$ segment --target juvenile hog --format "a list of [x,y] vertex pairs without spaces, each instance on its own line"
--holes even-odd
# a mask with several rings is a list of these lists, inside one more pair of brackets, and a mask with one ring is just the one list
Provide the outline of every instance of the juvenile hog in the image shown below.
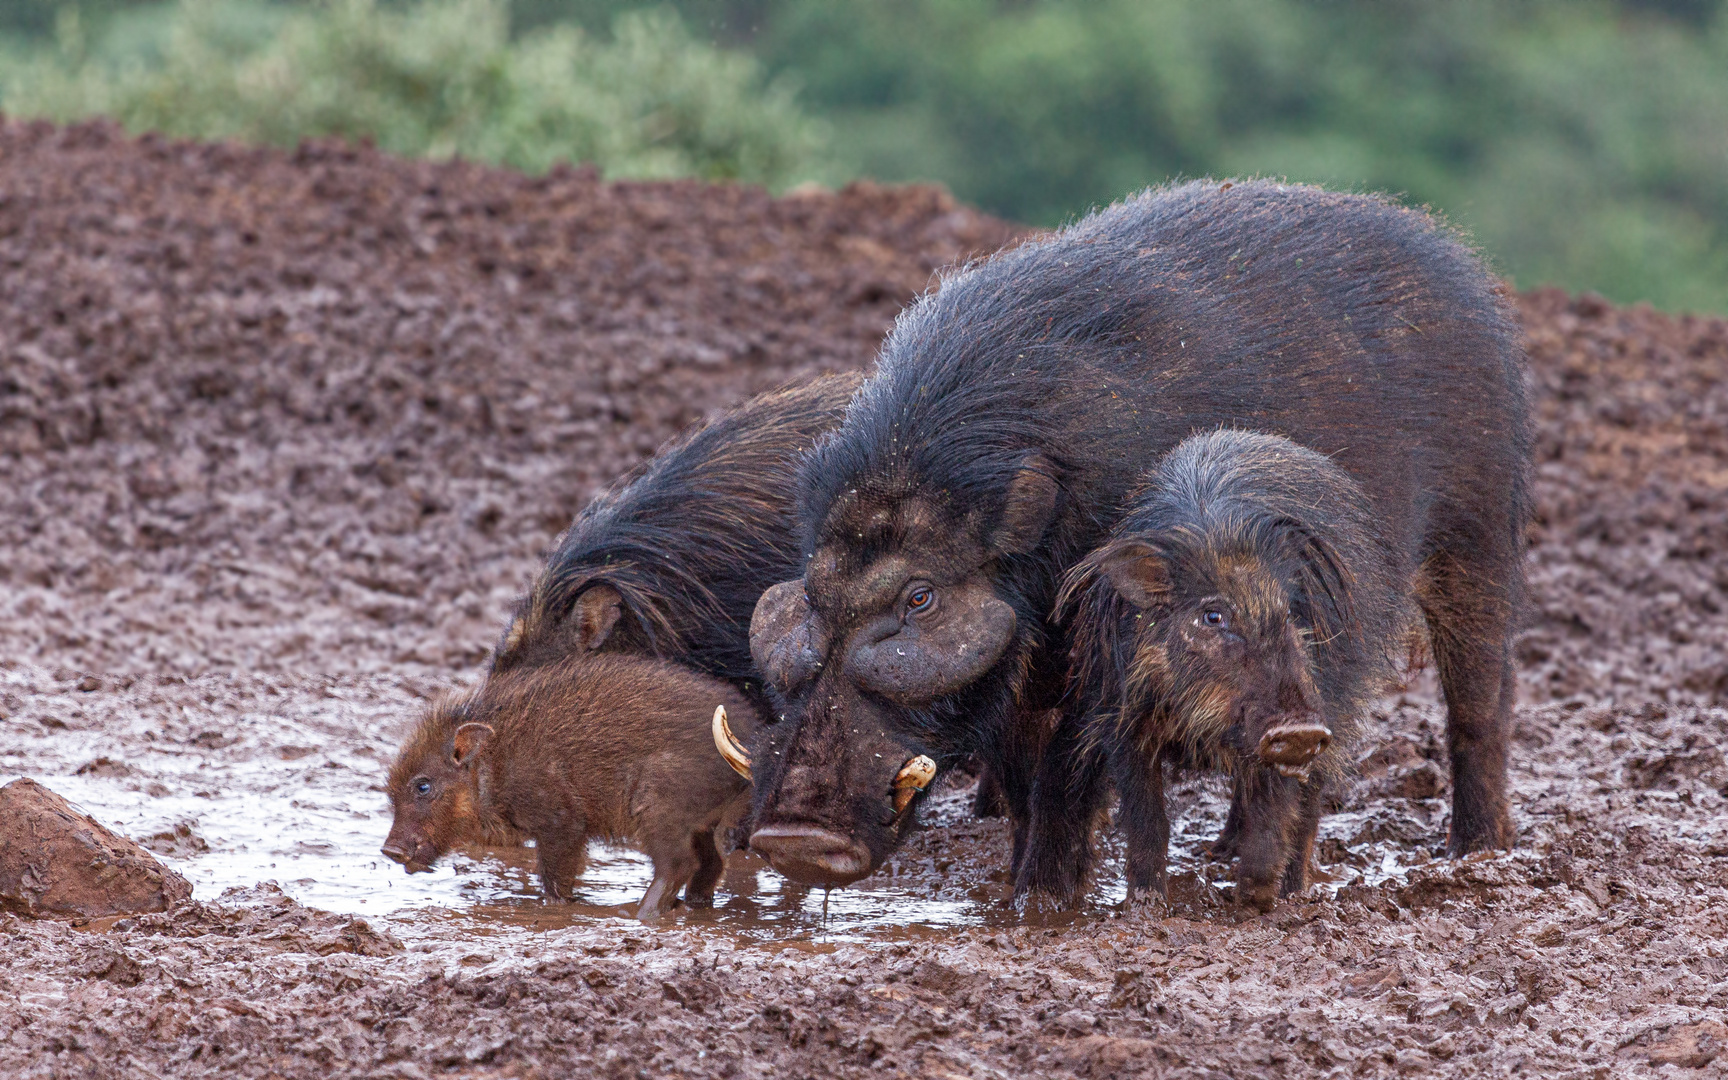
[[473,832],[534,838],[542,889],[547,897],[567,899],[585,866],[589,838],[637,847],[653,860],[654,875],[637,916],[650,921],[675,906],[681,888],[689,907],[708,907],[725,862],[719,841],[747,809],[750,784],[715,753],[715,707],[724,706],[730,730],[748,739],[758,726],[756,710],[736,688],[725,682],[647,658],[612,654],[572,658],[491,676],[481,692],[431,706],[391,767],[387,788],[396,816],[383,852],[413,872],[429,869],[451,846]]
[[[1165,891],[1169,825],[1163,793],[1165,763],[1228,771],[1235,777],[1235,802],[1217,852],[1240,855],[1237,879],[1241,898],[1260,909],[1305,888],[1324,792],[1353,762],[1363,708],[1392,673],[1390,656],[1406,640],[1411,621],[1407,583],[1410,555],[1383,535],[1363,489],[1327,458],[1278,436],[1223,430],[1186,439],[1159,462],[1106,543],[1070,571],[1059,604],[1078,609],[1072,623],[1072,688],[1085,720],[1085,741],[1106,759],[1120,797],[1118,824],[1126,839],[1129,890]],[[1094,815],[1103,797],[1103,779],[1094,768],[1073,775],[1064,800],[1038,800],[1032,825],[1035,836],[1065,829],[1044,815]],[[1081,855],[1083,872],[1092,859],[1088,837]]]

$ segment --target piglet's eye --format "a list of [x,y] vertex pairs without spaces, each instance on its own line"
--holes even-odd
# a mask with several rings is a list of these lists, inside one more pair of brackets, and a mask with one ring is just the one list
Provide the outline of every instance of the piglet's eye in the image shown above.
[[907,600],[908,611],[915,613],[923,613],[935,607],[935,595],[934,590],[927,586],[921,586],[912,591]]
[[1227,628],[1229,624],[1227,616],[1221,611],[1214,609],[1207,609],[1202,616],[1202,620],[1206,626],[1219,629]]
[[420,779],[415,785],[415,789],[418,794],[423,796],[431,793],[432,785],[428,779]]

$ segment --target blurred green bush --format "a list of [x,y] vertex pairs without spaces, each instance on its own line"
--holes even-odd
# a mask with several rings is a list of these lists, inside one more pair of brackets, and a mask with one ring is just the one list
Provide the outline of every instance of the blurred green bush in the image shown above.
[[833,174],[942,178],[961,197],[1016,219],[1053,224],[1140,186],[1176,176],[1262,174],[1347,188],[1387,191],[1441,209],[1522,286],[1550,282],[1672,308],[1728,312],[1728,21],[1718,0],[1186,0],[747,0],[723,3],[684,2],[687,18],[718,18],[772,70],[801,78],[803,102],[833,125]]
[[[753,52],[770,72],[796,75],[805,107],[829,122],[833,135],[826,178],[941,179],[963,199],[1014,219],[1052,225],[1148,184],[1179,176],[1258,174],[1394,194],[1441,209],[1522,286],[1550,282],[1668,308],[1728,312],[1728,5],[1718,0],[1032,0],[676,0],[691,28]],[[518,0],[519,19],[575,19],[599,26],[624,0]]]
[[188,0],[168,19],[120,0],[79,0],[106,31],[84,35],[63,19],[58,50],[41,44],[56,0],[0,0],[0,26],[34,31],[36,44],[0,70],[0,109],[67,117],[99,111],[119,115],[129,126],[290,142],[307,133],[367,134],[400,153],[458,153],[535,170],[563,158],[594,160],[612,175],[735,176],[779,185],[798,179],[941,180],[963,199],[1013,219],[1052,225],[1138,188],[1186,175],[1258,174],[1396,194],[1441,209],[1522,286],[1548,282],[1674,309],[1728,312],[1728,0],[873,0],[671,0],[654,15],[629,14],[643,0],[514,0],[408,0],[389,8],[352,0],[314,7],[247,0]]
[[183,0],[171,9],[135,9],[108,20],[99,41],[83,34],[74,7],[63,13],[55,47],[25,51],[0,68],[0,107],[10,114],[68,120],[98,114],[114,117],[131,130],[291,145],[308,136],[371,137],[381,148],[404,155],[460,156],[539,172],[560,161],[595,163],[609,176],[741,179],[782,187],[812,171],[820,143],[818,126],[800,111],[786,82],[766,83],[752,58],[693,40],[672,11],[618,14],[605,40],[573,26],[552,26],[512,39],[506,0],[432,0],[388,8],[371,0],[338,0],[297,8],[247,0]]

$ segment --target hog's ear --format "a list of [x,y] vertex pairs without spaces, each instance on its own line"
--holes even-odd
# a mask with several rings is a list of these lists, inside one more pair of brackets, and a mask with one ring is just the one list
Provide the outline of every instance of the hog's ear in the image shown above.
[[474,756],[478,754],[495,730],[485,723],[471,722],[459,726],[453,736],[452,763],[458,766],[463,766],[472,762]]
[[811,610],[806,597],[802,578],[774,585],[764,592],[754,610],[750,630],[750,646],[753,660],[760,674],[784,691],[798,686],[812,676],[820,665],[827,644],[811,627]]
[[1023,458],[1010,484],[1002,516],[989,544],[996,554],[1026,554],[1035,549],[1054,516],[1059,490],[1055,467],[1042,453],[1032,453]]
[[622,609],[622,596],[612,585],[599,584],[582,591],[575,604],[574,613],[580,646],[585,650],[594,650],[603,645],[619,620]]
[[1306,602],[1307,614],[1318,637],[1323,641],[1348,630],[1354,625],[1354,612],[1352,602],[1353,580],[1345,563],[1329,542],[1299,522],[1285,521],[1281,530],[1286,547],[1300,563],[1299,585]]
[[1097,561],[1098,570],[1123,598],[1138,608],[1152,608],[1168,601],[1172,592],[1170,569],[1163,556],[1149,544],[1137,540],[1115,545],[1103,552]]

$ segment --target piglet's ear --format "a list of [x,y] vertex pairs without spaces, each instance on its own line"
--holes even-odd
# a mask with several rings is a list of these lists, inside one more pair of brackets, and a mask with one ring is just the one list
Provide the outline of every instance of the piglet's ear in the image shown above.
[[620,618],[622,601],[620,593],[611,585],[599,584],[582,591],[575,604],[574,613],[580,646],[585,650],[597,650],[606,640]]
[[1054,516],[1059,490],[1055,467],[1043,454],[1034,452],[1023,458],[1009,488],[1001,519],[991,539],[991,548],[998,554],[1026,554],[1035,549]]
[[471,722],[460,725],[454,734],[453,740],[452,761],[456,766],[464,766],[471,763],[475,755],[479,753],[487,741],[494,733],[494,728],[482,723]]
[[1132,541],[1110,547],[1097,561],[1098,570],[1123,598],[1138,608],[1150,608],[1168,601],[1172,592],[1171,576],[1168,565],[1156,549],[1142,542]]

